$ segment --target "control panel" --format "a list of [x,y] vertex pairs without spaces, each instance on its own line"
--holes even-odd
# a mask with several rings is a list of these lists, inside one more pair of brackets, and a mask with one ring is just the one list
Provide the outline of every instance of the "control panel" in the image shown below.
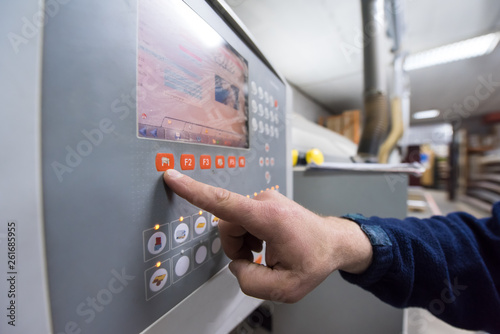
[[[285,84],[255,51],[209,2],[198,0],[137,0],[117,2],[90,0],[84,2],[76,0],[66,3],[44,28],[41,127],[44,230],[51,320],[56,333],[76,332],[87,333],[139,333],[176,307],[226,266],[229,261],[222,250],[217,217],[187,202],[170,191],[163,182],[163,171],[176,169],[197,180],[253,198],[264,191],[286,192],[286,99]],[[211,305],[208,299],[201,309],[210,310]],[[198,321],[199,314],[192,314],[189,321]],[[256,254],[256,261],[262,261],[262,254]]]

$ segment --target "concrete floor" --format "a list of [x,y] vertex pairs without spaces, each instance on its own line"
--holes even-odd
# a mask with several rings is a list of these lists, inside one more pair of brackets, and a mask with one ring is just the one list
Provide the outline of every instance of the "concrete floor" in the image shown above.
[[[485,217],[490,216],[490,213],[460,202],[450,202],[446,192],[442,191],[433,190],[418,187],[409,189],[409,200],[421,200],[425,203],[425,207],[420,211],[408,210],[408,216],[412,216],[420,218],[425,218],[434,215],[444,215],[458,211],[463,211],[471,214],[476,217]],[[441,321],[435,317],[428,311],[421,309],[409,309],[405,315],[405,320],[408,330],[406,334],[462,334],[473,333],[478,334],[484,332],[474,332],[457,329]]]

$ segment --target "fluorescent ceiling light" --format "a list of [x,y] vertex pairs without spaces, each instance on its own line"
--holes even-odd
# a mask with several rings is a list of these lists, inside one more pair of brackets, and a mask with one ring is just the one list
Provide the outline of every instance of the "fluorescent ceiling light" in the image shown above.
[[440,111],[438,110],[429,110],[425,111],[420,111],[413,114],[413,118],[416,119],[427,119],[434,118],[440,115]]
[[446,45],[432,49],[420,52],[410,55],[406,58],[404,68],[408,71],[457,61],[482,56],[489,54],[496,48],[500,40],[500,32],[496,32]]

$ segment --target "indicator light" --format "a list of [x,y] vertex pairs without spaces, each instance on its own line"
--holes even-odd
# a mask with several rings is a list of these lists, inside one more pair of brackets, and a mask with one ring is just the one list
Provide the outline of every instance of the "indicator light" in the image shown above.
[[180,223],[181,222],[185,219],[184,218],[182,215],[179,219]]
[[260,193],[263,193],[265,191],[261,190]]
[[160,227],[159,223],[158,225],[157,223],[154,227],[155,230],[158,230]]
[[271,187],[271,190],[275,190],[275,187]]
[[201,209],[199,212],[199,215],[202,215],[203,213],[203,211]]
[[161,262],[160,261],[156,263],[156,267],[160,267],[161,266]]
[[266,191],[269,191],[269,188],[266,188]]
[[279,185],[276,185],[276,189],[279,189]]
[[250,195],[246,195],[247,198],[250,198]]
[[255,197],[258,195],[256,191],[254,194],[254,198]]

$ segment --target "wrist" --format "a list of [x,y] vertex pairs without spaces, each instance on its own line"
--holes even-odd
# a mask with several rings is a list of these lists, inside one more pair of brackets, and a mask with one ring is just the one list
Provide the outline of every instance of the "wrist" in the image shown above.
[[347,219],[335,217],[327,217],[331,220],[332,234],[332,242],[334,270],[341,270],[353,274],[360,274],[367,270],[372,263],[373,253],[372,246],[368,237],[362,230],[359,225],[352,221]]

